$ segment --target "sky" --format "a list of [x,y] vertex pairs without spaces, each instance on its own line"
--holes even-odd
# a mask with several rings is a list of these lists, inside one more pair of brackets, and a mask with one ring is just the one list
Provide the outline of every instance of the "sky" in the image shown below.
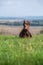
[[43,16],[43,0],[0,0],[0,17],[17,17],[22,16],[20,17],[25,16]]

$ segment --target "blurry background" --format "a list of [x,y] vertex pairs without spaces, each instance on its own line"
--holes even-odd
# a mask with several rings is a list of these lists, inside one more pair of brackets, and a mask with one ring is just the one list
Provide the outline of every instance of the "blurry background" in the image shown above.
[[42,32],[43,30],[43,0],[0,0],[0,34],[10,34],[19,35],[20,32],[23,27],[22,24],[23,26],[23,20],[29,20],[31,24],[30,27],[30,32],[33,34],[39,34],[41,30]]
[[43,0],[0,0],[0,17],[12,17],[25,16],[43,16]]

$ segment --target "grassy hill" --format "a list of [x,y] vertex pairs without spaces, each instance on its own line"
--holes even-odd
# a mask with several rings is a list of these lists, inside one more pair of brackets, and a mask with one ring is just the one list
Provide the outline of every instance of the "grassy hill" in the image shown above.
[[17,36],[8,36],[0,35],[0,65],[43,65],[43,34],[41,34],[39,35],[33,36],[32,38],[28,38],[22,39],[24,38],[20,38]]

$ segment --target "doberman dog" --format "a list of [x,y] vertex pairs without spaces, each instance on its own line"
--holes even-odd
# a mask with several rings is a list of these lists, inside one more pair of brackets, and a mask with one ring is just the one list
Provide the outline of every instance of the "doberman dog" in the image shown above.
[[30,24],[30,22],[29,21],[25,21],[24,19],[23,26],[23,30],[20,32],[19,37],[24,38],[28,37],[32,37],[31,33],[28,31]]

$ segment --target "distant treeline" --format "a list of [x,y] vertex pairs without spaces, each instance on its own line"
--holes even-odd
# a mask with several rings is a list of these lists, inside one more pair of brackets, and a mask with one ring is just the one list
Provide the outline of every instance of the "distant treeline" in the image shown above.
[[[22,26],[23,24],[23,22],[17,22],[19,21],[15,22],[10,22],[0,23],[0,25],[4,25],[15,26]],[[31,26],[43,26],[43,20],[33,20],[31,21],[30,22]]]

